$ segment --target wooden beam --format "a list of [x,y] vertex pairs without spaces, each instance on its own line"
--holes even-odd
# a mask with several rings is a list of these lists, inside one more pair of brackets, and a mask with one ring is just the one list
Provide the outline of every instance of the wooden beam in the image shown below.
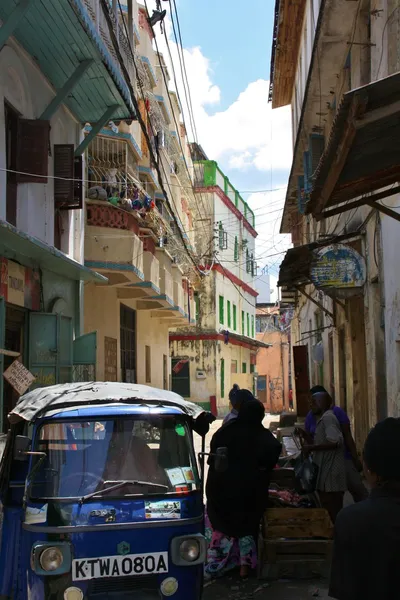
[[0,355],[12,357],[17,358],[22,354],[20,352],[10,351],[11,350],[0,349]]
[[321,220],[322,216],[322,211],[328,202],[333,192],[347,159],[348,155],[356,134],[356,129],[354,123],[355,119],[361,115],[365,110],[367,99],[365,95],[355,95],[352,100],[348,113],[347,124],[342,140],[336,151],[336,157],[330,168],[313,211],[317,220]]
[[39,118],[39,119],[44,120],[50,120],[55,113],[59,107],[64,101],[68,95],[80,80],[83,76],[89,67],[94,63],[94,59],[89,59],[81,62],[75,71],[58,92]]
[[334,316],[332,312],[331,312],[323,306],[320,302],[315,299],[309,294],[303,288],[299,286],[295,286],[298,291],[317,306],[321,310],[327,315],[334,320]]
[[398,221],[400,221],[400,214],[396,212],[392,209],[383,205],[382,205],[377,202],[372,200],[367,200],[366,204],[376,209],[386,215],[389,216]]
[[400,101],[397,101],[390,104],[376,109],[371,111],[367,112],[365,116],[356,120],[355,125],[356,129],[360,129],[379,120],[387,118],[396,114],[400,112]]
[[14,32],[29,9],[36,0],[20,0],[19,4],[17,5],[3,24],[0,29],[0,51],[6,43],[10,36],[12,36]]
[[109,122],[112,116],[119,107],[118,105],[114,105],[107,108],[107,109],[101,118],[97,123],[93,125],[91,130],[75,151],[75,156],[81,156],[84,152],[90,143],[96,136],[101,130],[105,124]]
[[376,202],[381,199],[387,198],[391,196],[396,195],[400,192],[400,185],[384,191],[365,197],[357,199],[341,205],[334,208],[325,210],[322,214],[322,218],[328,218],[348,211],[368,204],[367,200],[371,202]]

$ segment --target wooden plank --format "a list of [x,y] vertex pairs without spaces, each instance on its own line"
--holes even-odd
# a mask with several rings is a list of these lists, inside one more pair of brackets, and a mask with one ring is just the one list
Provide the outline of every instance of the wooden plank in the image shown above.
[[268,547],[274,547],[274,551],[276,555],[325,555],[330,552],[332,545],[332,540],[273,540],[265,539],[264,544]]
[[18,358],[21,354],[21,353],[13,351],[6,350],[4,349],[0,349],[0,353],[1,355],[13,357]]
[[352,100],[348,114],[346,128],[341,141],[336,151],[336,159],[331,166],[314,208],[313,213],[319,221],[322,217],[322,210],[328,203],[344,167],[350,150],[356,134],[356,129],[354,124],[355,118],[359,118],[365,110],[367,103],[367,99],[365,96],[355,95]]
[[317,523],[310,523],[302,525],[274,525],[269,527],[267,532],[268,538],[291,538],[295,539],[302,538],[316,538],[331,539],[333,535],[333,529],[331,524]]
[[280,519],[284,521],[296,519],[313,520],[321,520],[325,519],[328,514],[326,509],[320,508],[270,508],[272,509],[267,509],[265,515],[269,523],[270,522],[275,519]]

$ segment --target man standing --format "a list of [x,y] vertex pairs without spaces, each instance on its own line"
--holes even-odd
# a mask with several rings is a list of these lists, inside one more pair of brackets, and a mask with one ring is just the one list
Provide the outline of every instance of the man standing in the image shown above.
[[[347,488],[353,498],[354,502],[359,502],[368,498],[368,492],[361,478],[362,464],[358,456],[357,450],[354,439],[351,432],[350,421],[345,411],[340,407],[333,405],[332,408],[334,414],[338,420],[340,425],[344,440],[345,452],[345,459],[346,480]],[[306,443],[312,443],[315,435],[316,425],[316,418],[311,409],[305,418],[305,431],[300,429],[300,432],[305,438]],[[326,393],[324,386],[314,386],[310,391],[311,396],[317,393]]]
[[384,600],[398,596],[400,580],[400,477],[400,418],[388,418],[376,425],[368,435],[364,449],[364,470],[367,480],[371,487],[371,494],[367,500],[344,508],[338,515],[335,526],[334,546],[330,582],[329,596],[338,600]]

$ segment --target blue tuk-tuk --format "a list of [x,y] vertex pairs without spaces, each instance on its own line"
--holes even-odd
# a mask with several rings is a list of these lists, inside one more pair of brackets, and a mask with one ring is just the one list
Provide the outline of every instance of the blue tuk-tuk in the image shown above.
[[0,600],[69,600],[125,598],[147,600],[170,597],[185,600],[197,600],[201,598],[206,547],[204,532],[202,485],[195,454],[193,431],[204,437],[214,417],[174,393],[134,384],[100,382],[68,384],[37,389],[22,396],[9,417],[11,424],[0,467],[0,497],[3,521],[0,525]]

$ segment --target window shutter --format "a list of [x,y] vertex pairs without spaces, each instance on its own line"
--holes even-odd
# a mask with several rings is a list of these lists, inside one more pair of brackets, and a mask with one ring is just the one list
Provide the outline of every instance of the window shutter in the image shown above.
[[309,151],[305,151],[303,155],[304,180],[304,188],[306,193],[310,193],[312,186],[311,178],[312,174],[311,170],[310,153]]
[[237,308],[235,304],[233,304],[233,328],[235,332],[237,329]]
[[219,296],[219,320],[220,324],[224,324],[224,298],[223,296]]
[[50,134],[50,121],[38,120],[18,119],[18,126],[17,153],[16,161],[18,174],[16,179],[20,183],[47,183],[48,171],[49,138]]
[[56,207],[63,208],[73,200],[74,190],[74,144],[58,144],[54,146],[54,175],[55,179],[54,184],[54,199]]
[[230,329],[231,325],[231,303],[228,299],[227,304],[227,325]]
[[306,197],[305,188],[305,177],[303,176],[298,176],[298,210],[300,214],[304,214],[305,212]]
[[83,205],[83,156],[75,156],[74,159],[74,205],[69,208],[81,209]]
[[319,134],[311,134],[309,138],[310,167],[310,178],[312,179],[317,169],[324,150],[325,145],[324,136]]
[[235,236],[234,249],[234,260],[237,262],[239,258],[239,249],[238,240],[237,236]]

